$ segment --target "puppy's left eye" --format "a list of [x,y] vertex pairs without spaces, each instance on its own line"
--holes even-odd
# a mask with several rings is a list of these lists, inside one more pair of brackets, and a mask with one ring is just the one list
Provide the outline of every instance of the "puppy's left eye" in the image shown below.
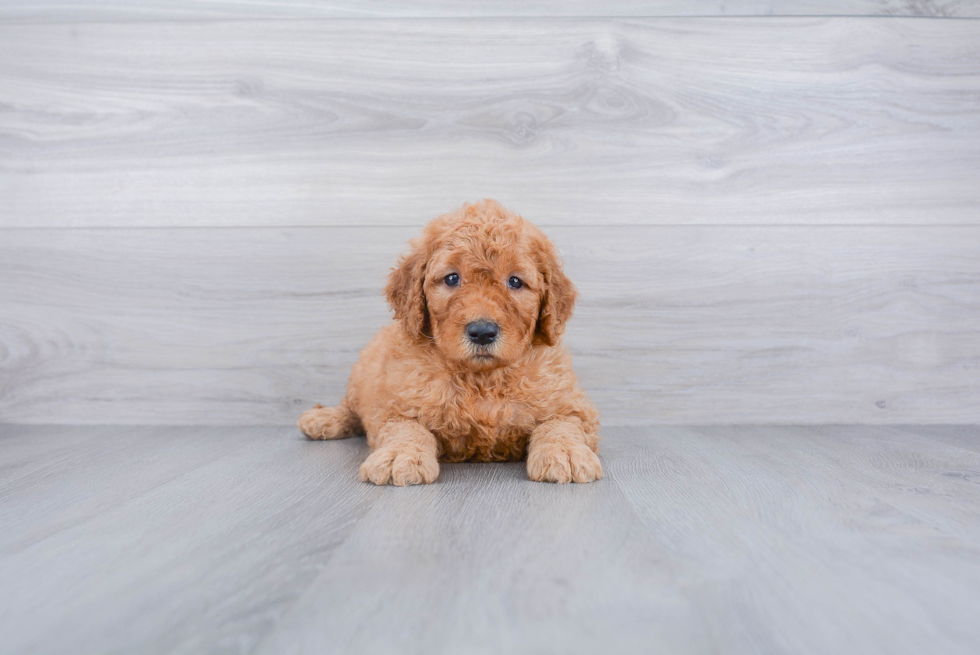
[[508,281],[508,286],[513,289],[519,289],[524,285],[523,281],[519,278],[515,276],[511,276]]

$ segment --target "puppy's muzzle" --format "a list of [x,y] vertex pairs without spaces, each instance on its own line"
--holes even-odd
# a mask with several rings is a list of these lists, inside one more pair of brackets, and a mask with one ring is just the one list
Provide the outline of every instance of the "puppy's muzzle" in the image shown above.
[[499,332],[499,325],[491,321],[481,320],[468,323],[466,327],[466,332],[467,336],[472,343],[482,346],[488,345],[494,342],[498,336]]

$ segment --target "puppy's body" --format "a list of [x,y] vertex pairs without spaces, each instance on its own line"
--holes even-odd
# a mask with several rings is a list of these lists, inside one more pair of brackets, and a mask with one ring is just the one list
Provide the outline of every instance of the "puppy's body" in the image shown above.
[[383,329],[364,350],[351,375],[347,400],[349,408],[359,417],[372,448],[380,447],[376,437],[387,422],[407,417],[416,420],[434,435],[439,444],[440,460],[449,462],[521,460],[525,455],[528,437],[536,426],[555,416],[577,417],[594,443],[597,439],[597,414],[576,386],[567,352],[561,347],[532,348],[516,365],[487,371],[474,371],[448,365],[433,344],[411,340],[394,324]]
[[[527,459],[529,476],[537,481],[586,482],[602,477],[598,451],[598,413],[577,385],[568,352],[558,342],[575,300],[575,289],[565,277],[552,245],[537,228],[489,200],[433,220],[390,277],[386,293],[397,320],[379,332],[362,352],[351,373],[346,396],[338,408],[315,407],[300,418],[300,428],[312,439],[333,439],[365,432],[373,452],[361,469],[362,480],[402,485],[433,481],[438,475],[438,461],[497,461]],[[480,334],[483,325],[494,334]]]

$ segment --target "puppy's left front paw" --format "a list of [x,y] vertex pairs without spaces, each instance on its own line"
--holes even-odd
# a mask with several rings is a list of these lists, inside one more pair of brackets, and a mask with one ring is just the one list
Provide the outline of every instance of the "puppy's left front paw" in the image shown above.
[[585,483],[600,479],[603,475],[602,467],[599,458],[593,450],[581,442],[569,440],[560,440],[532,446],[528,451],[527,465],[528,475],[531,480],[545,482],[566,483],[570,482]]

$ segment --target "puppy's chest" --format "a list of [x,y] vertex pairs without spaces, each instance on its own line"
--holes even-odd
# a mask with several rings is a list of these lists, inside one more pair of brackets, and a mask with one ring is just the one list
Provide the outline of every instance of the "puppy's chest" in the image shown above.
[[448,402],[434,411],[422,421],[433,433],[441,443],[444,461],[460,461],[469,460],[498,461],[519,459],[523,456],[528,437],[536,424],[536,413],[533,406],[522,399],[510,397],[503,393],[485,392],[456,392],[447,397]]
[[465,402],[449,407],[447,414],[454,415],[455,421],[463,425],[469,424],[474,427],[490,430],[498,429],[505,432],[526,427],[533,430],[534,418],[532,408],[526,403],[504,397],[480,396],[475,395],[465,398]]

